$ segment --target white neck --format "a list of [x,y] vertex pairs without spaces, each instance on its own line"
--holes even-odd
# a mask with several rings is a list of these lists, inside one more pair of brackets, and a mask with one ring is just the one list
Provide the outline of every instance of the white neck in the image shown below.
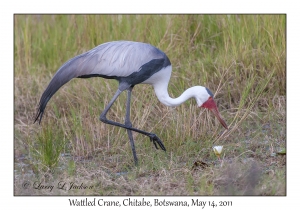
[[172,69],[171,66],[168,66],[150,77],[150,78],[143,82],[145,84],[149,84],[153,85],[156,94],[160,102],[168,106],[173,106],[171,107],[177,106],[181,104],[192,97],[196,99],[198,106],[201,106],[209,97],[209,95],[205,87],[200,86],[196,86],[189,88],[185,91],[177,98],[171,98],[168,93],[168,85],[171,74]]
[[174,107],[179,105],[191,98],[193,97],[195,98],[198,105],[199,106],[201,106],[204,101],[200,98],[199,97],[201,96],[201,92],[203,92],[205,88],[201,86],[196,86],[189,88],[182,93],[178,98],[171,98],[168,93],[167,86],[168,85],[154,85],[155,92],[160,102],[168,106]]

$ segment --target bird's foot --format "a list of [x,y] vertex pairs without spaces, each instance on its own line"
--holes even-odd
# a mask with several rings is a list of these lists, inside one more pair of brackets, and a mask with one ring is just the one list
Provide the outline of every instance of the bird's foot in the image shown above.
[[166,149],[164,145],[160,139],[155,135],[157,134],[150,134],[149,137],[150,137],[150,141],[153,142],[154,145],[156,149],[159,149],[157,145],[158,144],[162,150],[166,151]]

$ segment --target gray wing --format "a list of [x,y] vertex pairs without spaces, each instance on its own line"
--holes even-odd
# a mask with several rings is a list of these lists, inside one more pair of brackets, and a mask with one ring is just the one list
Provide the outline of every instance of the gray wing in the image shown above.
[[144,64],[155,59],[164,59],[166,56],[163,52],[149,44],[129,41],[116,41],[102,44],[94,48],[87,52],[77,56],[71,59],[61,66],[52,79],[40,99],[38,111],[35,118],[35,123],[39,118],[39,124],[41,120],[46,106],[48,102],[58,89],[73,78],[80,77],[89,77],[89,75],[95,75],[107,77],[125,77],[130,75],[135,72],[138,72]]
[[[76,65],[76,67],[69,70],[76,71],[76,75],[77,77],[85,75],[102,75],[110,77],[125,77],[135,72],[139,71],[141,66],[146,63],[154,59],[161,59],[165,57],[165,55],[163,52],[149,44],[129,41],[116,41],[102,44],[83,54],[76,57],[69,62]],[[69,66],[71,64],[65,63]]]

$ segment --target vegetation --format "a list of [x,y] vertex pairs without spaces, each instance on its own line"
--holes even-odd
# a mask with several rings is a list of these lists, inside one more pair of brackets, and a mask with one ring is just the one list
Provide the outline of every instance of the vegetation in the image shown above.
[[[15,171],[14,175],[16,195],[286,195],[286,189],[286,27],[286,15],[15,15],[14,22],[14,142]],[[111,40],[130,40],[150,43],[165,52],[172,62],[173,72],[168,91],[172,97],[178,97],[186,88],[197,85],[206,86],[214,92],[219,111],[229,126],[227,132],[209,111],[197,107],[195,100],[191,100],[175,108],[166,107],[158,101],[152,87],[140,84],[133,89],[131,116],[133,125],[138,128],[156,133],[162,140],[167,149],[166,153],[161,150],[156,150],[148,137],[134,133],[139,165],[134,165],[129,141],[125,130],[99,122],[99,115],[112,97],[118,86],[117,81],[100,78],[74,79],[61,88],[49,101],[41,125],[32,123],[40,97],[57,69],[67,60],[100,44]],[[126,93],[123,93],[113,106],[107,118],[120,122],[124,122]],[[60,180],[70,187],[72,183],[83,186],[93,186],[83,189],[59,190]],[[212,146],[223,145],[223,150],[220,159],[216,158]],[[39,182],[43,185],[55,185],[53,190],[39,188]]]

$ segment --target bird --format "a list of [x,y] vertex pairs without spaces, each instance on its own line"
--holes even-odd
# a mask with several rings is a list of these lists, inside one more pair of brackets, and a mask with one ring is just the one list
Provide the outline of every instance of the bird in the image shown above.
[[[82,78],[101,77],[107,79],[116,79],[119,83],[118,88],[113,96],[100,115],[100,120],[104,123],[124,128],[127,132],[131,147],[134,161],[137,166],[138,162],[132,131],[148,136],[156,149],[161,149],[166,152],[164,144],[156,134],[135,128],[130,121],[130,104],[132,91],[135,86],[139,84],[148,84],[153,86],[156,95],[159,101],[166,106],[175,107],[181,104],[191,98],[195,99],[198,107],[206,108],[212,111],[224,128],[228,129],[227,125],[220,115],[214,99],[214,95],[208,88],[201,86],[197,86],[191,87],[186,90],[177,98],[170,98],[168,91],[168,84],[171,77],[172,67],[170,60],[165,53],[156,47],[148,43],[122,40],[103,43],[88,51],[72,58],[63,64],[54,75],[43,93],[38,105],[34,123],[38,121],[40,125],[47,104],[51,97],[65,84],[74,78]],[[115,101],[123,91],[127,91],[125,120],[124,124],[107,119],[106,115]]]

